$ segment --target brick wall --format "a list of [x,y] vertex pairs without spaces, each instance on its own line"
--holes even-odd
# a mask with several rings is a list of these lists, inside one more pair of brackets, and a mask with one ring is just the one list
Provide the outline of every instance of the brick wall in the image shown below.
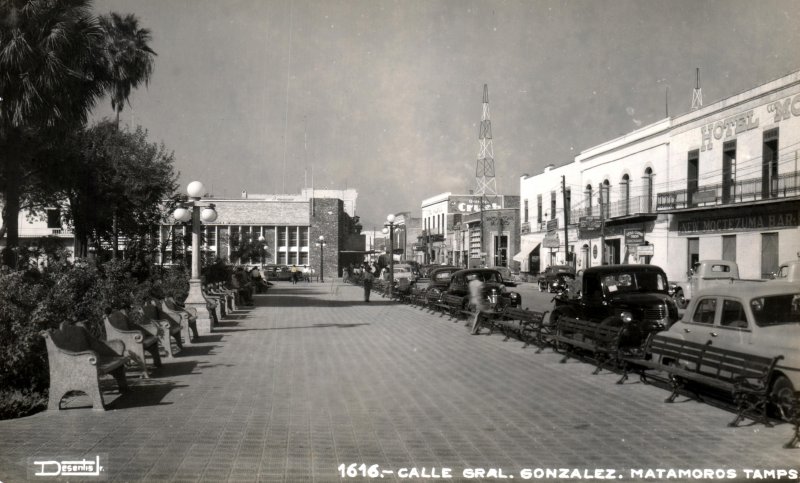
[[309,233],[310,241],[310,263],[318,275],[320,271],[320,248],[314,245],[318,242],[320,235],[324,236],[326,245],[324,249],[324,268],[323,273],[325,277],[340,277],[340,268],[339,251],[342,245],[341,228],[341,221],[345,214],[342,200],[314,198],[311,203],[313,207],[310,217],[311,225]]

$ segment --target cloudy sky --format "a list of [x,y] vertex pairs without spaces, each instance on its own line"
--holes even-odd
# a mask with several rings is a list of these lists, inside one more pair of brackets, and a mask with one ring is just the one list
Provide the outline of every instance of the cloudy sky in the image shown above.
[[[388,212],[418,211],[422,199],[446,191],[464,193],[476,187],[475,173],[483,85],[488,83],[498,192],[518,195],[520,174],[540,172],[547,164],[563,165],[583,150],[665,117],[665,90],[669,90],[669,114],[676,115],[689,111],[696,67],[700,67],[704,101],[708,104],[800,69],[800,1],[614,0],[527,1],[237,0],[96,0],[96,13],[134,13],[153,34],[152,46],[158,54],[150,87],[136,91],[122,121],[147,127],[153,140],[163,141],[175,153],[182,184],[199,178],[219,197],[253,193],[297,193],[306,184],[321,188],[355,188],[359,191],[358,211],[367,226],[380,224]],[[109,101],[103,101],[95,111],[96,117],[113,116]]]

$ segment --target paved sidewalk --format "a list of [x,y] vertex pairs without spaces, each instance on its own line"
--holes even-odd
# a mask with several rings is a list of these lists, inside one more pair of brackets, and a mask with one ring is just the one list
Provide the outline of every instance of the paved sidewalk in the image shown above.
[[268,295],[256,296],[256,307],[228,318],[202,343],[190,347],[147,380],[132,379],[133,393],[115,399],[106,413],[80,408],[0,422],[0,482],[26,480],[29,457],[45,457],[58,460],[109,455],[102,464],[110,481],[339,481],[339,464],[379,465],[385,481],[400,478],[402,468],[450,469],[455,481],[472,468],[501,469],[503,475],[521,479],[525,468],[613,469],[626,481],[632,469],[731,469],[743,480],[745,469],[786,469],[800,466],[800,451],[780,448],[791,436],[788,424],[768,429],[758,423],[729,429],[730,412],[681,398],[674,404],[664,404],[665,390],[635,382],[616,386],[617,374],[592,375],[590,365],[573,361],[561,365],[559,354],[541,353],[499,336],[470,336],[465,325],[372,295],[371,304],[361,302],[362,289],[349,285],[276,283]]

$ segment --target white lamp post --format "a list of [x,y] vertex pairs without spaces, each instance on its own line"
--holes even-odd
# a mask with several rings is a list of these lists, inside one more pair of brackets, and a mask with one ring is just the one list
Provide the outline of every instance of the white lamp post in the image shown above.
[[206,305],[206,301],[202,294],[200,274],[202,254],[200,248],[201,222],[211,223],[217,219],[217,215],[214,204],[201,204],[200,199],[205,195],[206,191],[202,183],[198,181],[192,181],[187,188],[187,192],[191,200],[183,206],[177,208],[173,213],[174,218],[178,221],[186,222],[192,219],[192,261],[189,293],[184,305],[188,307],[194,307],[197,314],[197,328],[200,335],[211,333],[211,322]]
[[315,246],[320,247],[320,282],[324,284],[324,249],[327,244],[325,242],[324,236],[320,235],[318,242],[315,242]]

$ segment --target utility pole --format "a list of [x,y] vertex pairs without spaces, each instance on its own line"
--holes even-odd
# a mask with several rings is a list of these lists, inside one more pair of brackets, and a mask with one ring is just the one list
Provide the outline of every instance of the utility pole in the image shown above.
[[565,264],[569,265],[570,259],[569,261],[568,230],[569,215],[568,211],[566,191],[565,175],[562,175],[562,195],[564,214],[564,232],[565,254]]

